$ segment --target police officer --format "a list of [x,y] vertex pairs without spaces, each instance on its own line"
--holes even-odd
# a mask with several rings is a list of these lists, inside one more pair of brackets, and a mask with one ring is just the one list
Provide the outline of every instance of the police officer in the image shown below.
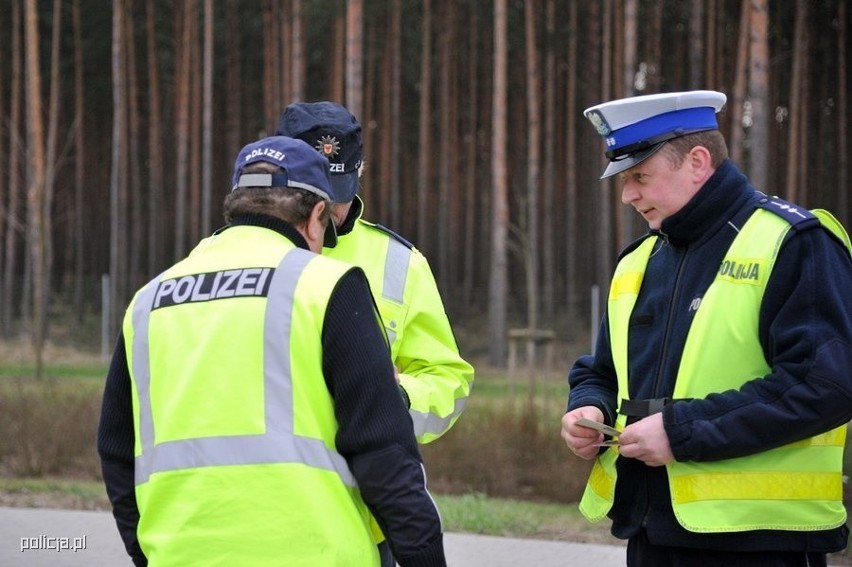
[[[570,370],[568,410],[562,419],[562,436],[575,455],[596,461],[579,508],[592,522],[610,516],[613,536],[628,540],[627,565],[751,566],[826,565],[826,553],[844,549],[848,535],[842,495],[842,463],[847,424],[852,416],[852,267],[846,234],[833,218],[757,192],[730,160],[715,117],[727,98],[714,90],[631,97],[602,104],[584,111],[606,143],[609,163],[602,177],[619,176],[623,203],[633,206],[651,230],[621,253],[611,284],[607,308],[594,354],[580,357]],[[581,426],[582,419],[614,426],[620,433],[613,440],[594,427]]]
[[386,343],[362,269],[316,254],[337,241],[329,209],[338,196],[330,182],[328,161],[302,141],[276,135],[245,146],[236,158],[232,191],[225,200],[226,227],[198,244],[188,256],[152,280],[136,294],[127,311],[106,382],[97,441],[103,476],[119,530],[135,565],[380,565],[369,521],[375,516],[384,529],[399,565],[445,565],[439,512],[426,490],[423,468],[410,419],[399,395]]
[[[302,139],[329,160],[332,184],[338,197],[331,209],[339,239],[338,247],[325,250],[324,254],[360,267],[365,271],[385,328],[402,396],[408,408],[418,441],[427,444],[443,435],[456,421],[466,406],[474,378],[473,367],[461,357],[434,278],[426,259],[412,244],[386,227],[362,219],[364,203],[357,194],[360,176],[363,170],[363,149],[360,123],[345,107],[333,102],[294,103],[286,107],[280,118],[276,134]],[[382,566],[393,565],[386,544],[382,543]],[[376,539],[382,541],[381,531],[376,527]]]

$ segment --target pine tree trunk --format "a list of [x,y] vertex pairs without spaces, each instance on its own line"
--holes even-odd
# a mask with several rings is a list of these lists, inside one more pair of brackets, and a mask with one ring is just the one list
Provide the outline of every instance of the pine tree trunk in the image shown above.
[[[148,74],[148,160],[149,164],[148,179],[148,203],[149,211],[147,275],[152,275],[165,265],[165,251],[164,240],[165,228],[163,204],[164,186],[164,170],[161,99],[160,88],[160,75],[158,62],[155,23],[155,0],[146,0],[146,30]],[[235,106],[236,111],[232,114],[238,114],[239,106]]]
[[213,0],[204,0],[203,72],[202,137],[202,151],[201,214],[201,236],[204,237],[210,234],[212,226],[213,156],[213,95],[214,29]]
[[750,64],[749,77],[749,100],[751,104],[752,120],[753,124],[750,130],[749,159],[748,174],[753,185],[759,188],[766,188],[768,184],[769,126],[768,101],[769,97],[768,76],[768,0],[749,0],[751,4],[749,55]]
[[363,119],[363,112],[364,108],[363,97],[363,0],[347,0],[346,17],[346,69],[345,73],[346,79],[346,105],[349,111],[357,117]]
[[83,228],[85,223],[84,202],[85,141],[84,137],[85,107],[83,78],[84,74],[84,64],[80,7],[80,0],[74,0],[72,9],[74,56],[74,127],[75,171],[73,212],[70,223],[69,242],[73,243],[73,307],[74,319],[78,325],[83,322],[84,310],[83,296],[84,284],[84,232]]
[[749,37],[751,8],[748,0],[743,0],[740,15],[735,75],[734,84],[729,102],[731,119],[730,134],[728,138],[729,152],[732,161],[739,166],[745,166],[744,136],[743,121],[748,82],[749,58]]
[[[805,65],[807,50],[806,21],[808,0],[796,0],[796,17],[793,44],[793,55],[790,85],[790,103],[789,110],[790,114],[785,195],[786,199],[796,202],[800,197],[800,173],[805,164],[807,155],[803,128],[805,119],[806,97],[806,88]],[[802,185],[801,190],[806,190]]]
[[432,59],[431,0],[423,0],[423,6],[420,71],[419,142],[417,189],[417,240],[416,245],[422,249],[428,249],[427,236],[429,229],[427,222],[428,195],[432,190],[430,173],[432,149],[431,145],[432,105],[432,75],[431,71]]
[[110,297],[109,336],[116,336],[120,327],[120,306],[125,304],[127,269],[127,151],[126,147],[128,130],[127,121],[127,90],[125,41],[125,0],[113,0],[113,31],[112,62],[113,84],[113,118],[110,190]]
[[508,75],[507,0],[494,0],[494,73],[492,117],[492,209],[491,260],[489,282],[488,309],[489,335],[489,362],[493,367],[502,368],[506,365],[508,276],[507,261],[507,236],[509,223],[507,149],[507,101]]
[[21,118],[23,69],[22,55],[24,48],[22,36],[22,16],[19,2],[13,2],[11,20],[12,27],[11,40],[11,72],[10,117],[9,122],[10,140],[9,177],[8,182],[9,194],[6,211],[7,217],[5,225],[3,279],[5,284],[0,291],[2,295],[2,333],[5,338],[11,338],[13,330],[15,289],[20,289],[20,285],[16,285],[16,272],[19,235],[19,217],[21,205],[21,194],[20,158],[23,152],[19,149],[23,146],[20,133],[20,124]]
[[35,377],[40,380],[43,376],[43,354],[45,338],[44,323],[47,299],[45,291],[46,273],[46,239],[44,222],[45,188],[46,179],[44,129],[41,99],[41,72],[39,62],[39,50],[40,40],[38,26],[38,8],[35,0],[25,0],[25,35],[27,135],[27,162],[28,176],[27,199],[27,231],[32,261],[31,265],[33,282],[33,312],[31,337],[35,358]]

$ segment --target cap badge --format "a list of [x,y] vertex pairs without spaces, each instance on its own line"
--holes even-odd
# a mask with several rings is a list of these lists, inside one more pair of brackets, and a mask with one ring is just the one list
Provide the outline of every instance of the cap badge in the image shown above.
[[603,117],[599,112],[595,111],[588,114],[588,118],[593,125],[601,136],[606,136],[611,133],[611,129]]
[[315,147],[320,153],[328,159],[336,157],[340,150],[340,142],[333,136],[322,136],[318,141]]

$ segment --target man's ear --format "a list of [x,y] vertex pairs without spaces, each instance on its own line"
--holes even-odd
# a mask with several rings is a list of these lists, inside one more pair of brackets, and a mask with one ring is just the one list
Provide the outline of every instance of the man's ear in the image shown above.
[[702,185],[704,181],[711,176],[714,170],[712,166],[712,158],[708,149],[703,146],[694,146],[690,151],[687,157],[692,168],[694,182]]
[[322,239],[324,232],[324,224],[322,221],[323,214],[326,208],[327,204],[321,200],[316,203],[313,208],[310,215],[308,225],[310,230],[312,231],[310,235],[312,239]]
[[325,229],[325,225],[322,220],[325,210],[327,205],[325,201],[318,201],[314,206],[307,221],[305,229],[307,234],[307,238],[312,245],[315,242],[319,243],[320,248],[324,239]]

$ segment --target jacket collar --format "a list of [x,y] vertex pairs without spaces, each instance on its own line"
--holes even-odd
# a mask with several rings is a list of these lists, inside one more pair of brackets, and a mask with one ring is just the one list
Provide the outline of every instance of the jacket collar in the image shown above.
[[663,220],[659,233],[665,237],[673,244],[688,244],[697,243],[713,235],[733,217],[743,206],[754,192],[747,179],[730,160],[726,159],[686,205],[678,212]]
[[247,213],[232,218],[230,224],[222,230],[235,226],[254,226],[268,229],[277,232],[292,241],[297,247],[310,250],[308,243],[299,231],[291,224],[279,218],[263,214],[255,213]]

